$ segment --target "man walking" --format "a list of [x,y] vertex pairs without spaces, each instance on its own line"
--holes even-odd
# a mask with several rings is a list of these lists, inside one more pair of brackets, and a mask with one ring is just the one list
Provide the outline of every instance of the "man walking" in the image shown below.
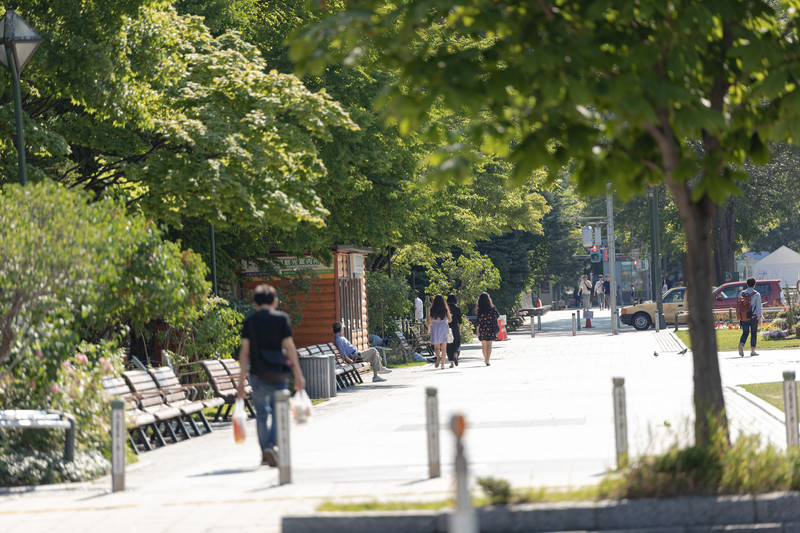
[[750,335],[751,356],[755,356],[760,355],[756,352],[757,334],[759,323],[762,318],[762,302],[760,293],[754,289],[756,281],[752,276],[746,280],[747,288],[738,297],[736,310],[742,333],[738,348],[739,356],[744,357],[744,346],[747,340],[748,334]]
[[373,347],[369,348],[363,352],[359,352],[350,342],[348,339],[341,334],[342,326],[340,322],[333,323],[334,343],[347,364],[349,364],[355,361],[365,361],[370,363],[373,371],[373,382],[382,382],[387,380],[378,374],[386,374],[391,372],[391,370],[382,366],[380,354],[377,349]]
[[578,287],[578,293],[582,300],[582,306],[584,310],[588,310],[590,306],[590,299],[592,290],[592,286],[591,282],[588,277],[588,275],[584,275]]
[[424,311],[423,302],[420,298],[418,292],[415,296],[414,304],[415,308],[415,321],[418,323],[422,323],[424,316]]
[[601,275],[595,283],[595,287],[594,291],[597,298],[598,303],[600,310],[605,309],[605,295],[604,291],[603,286],[602,276]]
[[610,294],[611,288],[610,279],[609,275],[606,275],[602,285],[603,285],[603,289],[605,304],[605,309],[610,309]]
[[290,320],[288,314],[277,310],[278,300],[274,287],[263,284],[255,288],[253,298],[256,310],[245,319],[242,328],[242,343],[239,355],[240,374],[237,386],[237,398],[245,398],[244,383],[249,374],[252,391],[252,398],[256,411],[256,423],[258,439],[262,454],[262,463],[273,467],[277,465],[276,428],[274,413],[274,392],[288,388],[289,377],[294,376],[294,390],[300,391],[305,389],[305,380],[300,367],[296,348],[293,340]]

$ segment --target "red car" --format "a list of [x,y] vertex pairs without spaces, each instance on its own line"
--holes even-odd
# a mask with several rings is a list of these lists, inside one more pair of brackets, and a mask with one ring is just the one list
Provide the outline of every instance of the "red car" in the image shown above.
[[[736,308],[737,300],[741,292],[747,288],[746,281],[738,281],[723,284],[714,290],[712,294],[713,300],[713,309],[719,309]],[[780,280],[757,280],[754,288],[762,296],[762,307],[766,308],[781,307],[785,305],[785,299]]]

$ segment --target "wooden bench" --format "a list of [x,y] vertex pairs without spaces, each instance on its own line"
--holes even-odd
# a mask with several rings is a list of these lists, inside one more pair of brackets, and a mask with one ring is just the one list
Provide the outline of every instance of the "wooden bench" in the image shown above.
[[[210,359],[201,361],[201,365],[204,369],[209,382],[216,397],[220,398],[224,401],[219,406],[213,421],[217,422],[222,414],[222,420],[227,420],[235,403],[237,392],[236,385],[225,365],[221,361],[221,359]],[[255,417],[255,412],[249,399],[245,397],[245,407],[252,417]]]
[[343,367],[352,367],[354,372],[354,376],[357,380],[358,383],[363,383],[363,379],[361,378],[360,374],[371,372],[371,365],[369,362],[361,360],[356,360],[352,363],[347,363],[342,355],[334,343],[329,343],[327,344],[329,352],[335,355],[337,365],[341,365]]
[[[141,410],[138,400],[139,395],[133,392],[122,377],[103,376],[103,386],[106,393],[113,398],[118,398],[125,402],[125,417],[129,441],[135,454],[139,453],[136,441],[137,437],[146,451],[153,450],[152,440],[163,446],[167,444],[157,425],[155,416]],[[147,432],[149,428],[153,434],[148,436]]]
[[351,363],[346,362],[334,343],[324,343],[303,347],[298,350],[298,355],[309,357],[331,355],[335,356],[335,374],[337,391],[359,383],[364,383],[360,374],[371,371],[371,363],[364,361],[358,361]]
[[70,462],[74,461],[75,451],[75,443],[76,421],[74,417],[68,414],[52,410],[0,410],[0,428],[40,429],[59,428],[66,430],[64,453],[64,457],[65,461]]
[[200,436],[200,432],[193,418],[196,414],[208,434],[213,431],[202,410],[207,407],[218,407],[224,404],[224,400],[216,397],[206,400],[200,396],[202,384],[182,385],[173,370],[169,367],[159,367],[147,369],[151,376],[164,396],[165,400],[170,406],[179,408],[197,436]]
[[[140,395],[139,400],[140,406],[143,411],[154,416],[158,425],[164,427],[173,442],[177,442],[178,438],[175,429],[182,433],[187,440],[191,438],[183,422],[184,414],[180,408],[169,405],[155,382],[146,370],[130,370],[123,373],[123,377],[133,391]],[[195,425],[195,430],[199,433]],[[172,427],[175,422],[175,428]]]
[[422,335],[422,333],[416,328],[418,327],[412,325],[409,329],[413,336],[416,344],[414,351],[419,351],[421,354],[423,349],[427,352],[430,357],[435,357],[435,353],[432,346],[429,341],[429,339]]

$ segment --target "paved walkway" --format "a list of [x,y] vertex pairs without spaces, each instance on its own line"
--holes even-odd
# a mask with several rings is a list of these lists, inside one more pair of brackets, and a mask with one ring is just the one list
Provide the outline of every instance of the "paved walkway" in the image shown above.
[[[212,434],[143,454],[139,463],[128,467],[126,492],[111,494],[109,477],[90,483],[0,494],[0,531],[10,533],[124,531],[241,531],[278,532],[283,514],[310,514],[322,500],[427,500],[449,498],[453,491],[452,461],[454,442],[446,427],[452,413],[464,413],[468,420],[466,440],[471,475],[507,478],[514,487],[540,486],[573,487],[596,483],[615,464],[613,427],[612,376],[626,378],[630,444],[633,455],[662,450],[677,440],[685,443],[692,434],[692,357],[676,353],[682,348],[671,332],[639,332],[623,325],[618,336],[610,336],[610,313],[597,311],[593,329],[571,336],[570,312],[560,311],[546,314],[535,339],[526,324],[507,341],[496,342],[491,367],[484,366],[478,343],[464,346],[460,367],[435,371],[432,365],[396,369],[385,383],[359,385],[318,406],[312,423],[292,427],[293,484],[279,486],[277,470],[260,466],[252,420],[246,444],[234,445],[229,424],[218,424]],[[742,358],[731,352],[719,354],[728,410],[734,431],[741,427],[763,435],[779,445],[786,441],[780,415],[735,387],[744,383],[780,381],[784,370],[800,371],[800,350],[764,352],[757,358]],[[425,388],[437,387],[442,425],[442,478],[427,480],[427,454],[425,430]]]

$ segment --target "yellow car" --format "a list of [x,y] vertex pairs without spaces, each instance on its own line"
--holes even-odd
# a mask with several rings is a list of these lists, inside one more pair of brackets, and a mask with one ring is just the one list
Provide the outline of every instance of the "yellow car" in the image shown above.
[[[654,324],[657,305],[655,302],[646,302],[623,307],[620,311],[620,319],[623,324],[632,326],[638,330],[646,330]],[[671,325],[675,325],[675,313],[683,311],[688,311],[685,287],[678,287],[670,289],[662,295],[663,311],[666,324]],[[678,317],[679,324],[686,324],[688,320],[688,314],[683,314]]]

